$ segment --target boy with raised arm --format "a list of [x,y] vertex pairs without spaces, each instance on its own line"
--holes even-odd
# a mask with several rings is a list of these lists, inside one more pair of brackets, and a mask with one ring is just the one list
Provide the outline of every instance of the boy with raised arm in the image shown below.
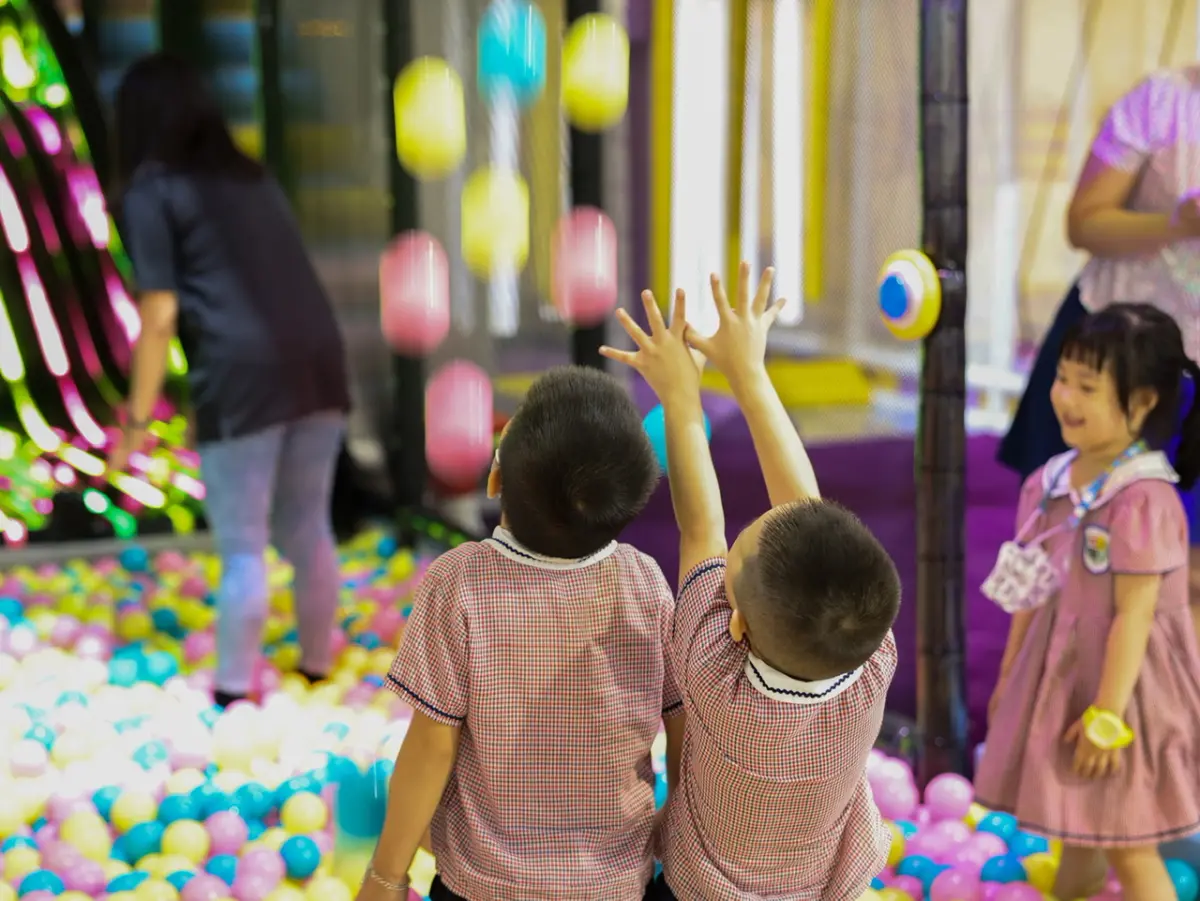
[[[671,491],[681,536],[680,588],[670,649],[687,713],[679,790],[668,804],[662,837],[662,898],[686,901],[741,901],[760,898],[793,901],[856,901],[885,865],[890,840],[864,776],[867,756],[878,735],[897,656],[891,628],[899,607],[900,583],[891,558],[861,522],[841,506],[821,499],[806,452],[764,369],[766,336],[782,305],[769,306],[772,273],[768,269],[752,296],[747,263],[739,272],[738,304],[732,309],[716,275],[711,284],[721,323],[715,336],[705,339],[687,329],[681,291],[668,329],[650,292],[643,294],[650,335],[622,312],[617,316],[638,347],[633,353],[605,348],[607,357],[629,364],[644,376],[664,406]],[[718,482],[706,440],[700,397],[700,372],[705,357],[725,374],[746,417],[772,505],[728,546]]]

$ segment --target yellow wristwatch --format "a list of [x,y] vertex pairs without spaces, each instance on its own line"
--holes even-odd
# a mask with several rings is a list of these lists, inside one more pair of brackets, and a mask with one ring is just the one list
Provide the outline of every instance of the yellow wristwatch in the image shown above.
[[1095,746],[1103,750],[1113,750],[1122,749],[1130,745],[1135,737],[1132,729],[1115,713],[1092,706],[1085,711],[1082,721],[1086,738]]

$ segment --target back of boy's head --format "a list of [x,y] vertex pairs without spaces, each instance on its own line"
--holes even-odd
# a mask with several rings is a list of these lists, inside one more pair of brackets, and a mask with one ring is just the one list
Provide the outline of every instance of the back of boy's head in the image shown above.
[[[1111,371],[1118,403],[1127,416],[1129,412],[1135,392],[1152,390],[1158,401],[1142,423],[1140,436],[1152,447],[1163,448],[1175,433],[1186,397],[1184,378],[1189,377],[1195,385],[1200,369],[1187,355],[1179,326],[1171,315],[1152,305],[1141,303],[1119,303],[1089,315],[1072,326],[1065,335],[1060,358],[1083,364],[1097,371]],[[1194,398],[1180,429],[1181,439],[1175,462],[1182,487],[1190,487],[1200,475],[1200,405]]]
[[857,517],[839,504],[828,501],[802,501],[778,507],[764,517],[755,550],[747,556],[735,585],[738,607],[747,623],[754,651],[774,667],[795,678],[811,680],[828,678],[857,669],[881,646],[899,611],[901,586],[895,565],[883,546]]
[[508,529],[520,543],[536,553],[559,558],[579,558],[598,551],[614,539],[643,510],[659,478],[659,468],[636,406],[620,382],[599,370],[574,366],[550,370],[534,383],[510,423],[500,445],[501,503]]

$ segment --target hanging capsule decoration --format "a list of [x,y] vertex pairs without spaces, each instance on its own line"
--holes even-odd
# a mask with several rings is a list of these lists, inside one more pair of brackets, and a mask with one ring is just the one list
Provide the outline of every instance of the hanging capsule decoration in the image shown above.
[[904,250],[893,254],[886,260],[880,272],[878,285],[880,313],[885,326],[900,340],[920,340],[929,334],[937,324],[941,309],[941,284],[936,267],[926,255],[917,250]]

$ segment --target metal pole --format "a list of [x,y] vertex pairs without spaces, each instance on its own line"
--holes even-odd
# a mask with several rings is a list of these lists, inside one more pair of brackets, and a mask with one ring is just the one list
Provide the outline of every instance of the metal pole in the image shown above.
[[920,133],[923,185],[923,249],[938,269],[942,288],[942,311],[937,325],[923,342],[917,465],[918,574],[917,579],[918,659],[918,721],[921,737],[919,774],[923,783],[941,772],[969,773],[970,764],[964,661],[965,459],[966,365],[965,321],[966,317],[968,95],[968,0],[922,0],[920,11]]

